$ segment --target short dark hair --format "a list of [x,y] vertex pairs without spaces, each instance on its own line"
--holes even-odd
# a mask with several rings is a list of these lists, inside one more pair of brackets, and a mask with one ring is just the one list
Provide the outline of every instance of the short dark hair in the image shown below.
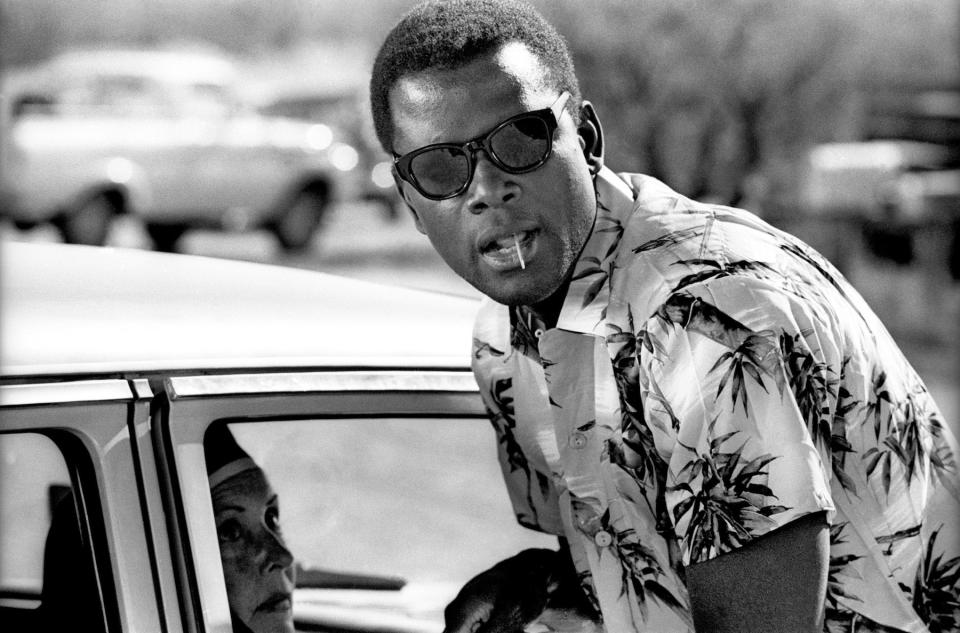
[[511,42],[524,43],[546,68],[545,82],[571,94],[570,104],[574,104],[574,114],[579,113],[580,89],[569,50],[563,37],[529,4],[514,0],[428,0],[409,11],[388,34],[375,60],[370,85],[370,98],[375,131],[379,141],[385,150],[392,153],[393,123],[389,100],[390,89],[405,75],[431,69],[456,69]]

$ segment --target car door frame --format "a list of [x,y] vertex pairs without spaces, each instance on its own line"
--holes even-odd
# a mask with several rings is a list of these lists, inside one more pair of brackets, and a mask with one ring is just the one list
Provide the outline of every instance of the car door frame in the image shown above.
[[177,544],[174,552],[182,596],[189,596],[184,622],[185,630],[228,633],[232,630],[211,498],[208,488],[195,483],[207,480],[202,440],[207,427],[215,422],[279,421],[355,417],[452,417],[486,419],[486,413],[470,370],[430,369],[346,369],[342,370],[178,376],[165,378],[162,398],[157,398],[154,412],[153,439],[157,446],[161,478],[169,484],[167,495],[172,540]]
[[59,379],[23,379],[15,384],[0,384],[0,433],[38,433],[51,438],[64,453],[81,516],[81,529],[90,539],[108,631],[152,630],[173,633],[182,631],[177,613],[175,587],[167,536],[163,526],[158,472],[150,451],[142,442],[149,434],[152,392],[146,380],[106,379],[83,380]]

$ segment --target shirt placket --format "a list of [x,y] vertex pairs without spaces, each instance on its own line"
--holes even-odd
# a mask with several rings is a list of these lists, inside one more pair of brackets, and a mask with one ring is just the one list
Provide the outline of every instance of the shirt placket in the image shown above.
[[545,384],[551,404],[551,423],[558,462],[555,469],[561,484],[560,509],[566,535],[578,570],[590,572],[597,598],[604,612],[608,630],[627,630],[633,625],[630,617],[618,604],[623,595],[622,575],[609,508],[608,492],[612,483],[606,481],[604,449],[618,427],[619,399],[605,342],[598,336],[555,329],[542,334],[539,346],[545,372]]

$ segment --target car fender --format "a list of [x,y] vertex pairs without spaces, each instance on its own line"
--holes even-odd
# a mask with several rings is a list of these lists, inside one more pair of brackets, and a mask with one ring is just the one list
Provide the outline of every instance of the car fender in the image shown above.
[[[25,128],[27,138],[20,145],[17,160],[11,161],[9,177],[4,178],[16,203],[14,215],[19,219],[39,221],[47,220],[71,209],[91,196],[101,192],[121,192],[124,200],[124,210],[148,207],[152,198],[149,178],[142,167],[129,158],[113,152],[106,152],[91,156],[80,156],[68,148],[60,148],[51,140],[44,142],[38,135],[46,135],[38,127],[33,130]],[[51,125],[50,134],[57,130]]]
[[68,212],[93,197],[104,194],[113,196],[118,214],[141,215],[143,210],[150,207],[153,197],[150,181],[145,172],[139,165],[125,157],[116,156],[101,159],[95,162],[86,173],[87,177],[83,179],[83,184],[57,207],[62,212]]
[[286,190],[280,195],[274,207],[276,212],[282,212],[301,192],[319,189],[324,192],[328,204],[336,199],[340,192],[334,174],[327,171],[311,170],[300,175],[297,179],[293,180]]
[[116,191],[122,196],[123,202],[121,212],[133,215],[142,215],[144,210],[149,208],[153,205],[154,195],[150,180],[145,170],[138,163],[124,156],[111,156],[100,160],[97,169],[100,175],[99,191]]

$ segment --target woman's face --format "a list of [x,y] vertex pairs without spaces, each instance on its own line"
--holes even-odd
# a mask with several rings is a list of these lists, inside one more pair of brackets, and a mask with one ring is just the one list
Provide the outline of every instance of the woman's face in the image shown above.
[[294,559],[284,542],[280,528],[278,499],[261,469],[253,469],[241,473],[217,485],[212,492],[219,543],[230,608],[254,633],[293,633],[292,597],[295,581]]

